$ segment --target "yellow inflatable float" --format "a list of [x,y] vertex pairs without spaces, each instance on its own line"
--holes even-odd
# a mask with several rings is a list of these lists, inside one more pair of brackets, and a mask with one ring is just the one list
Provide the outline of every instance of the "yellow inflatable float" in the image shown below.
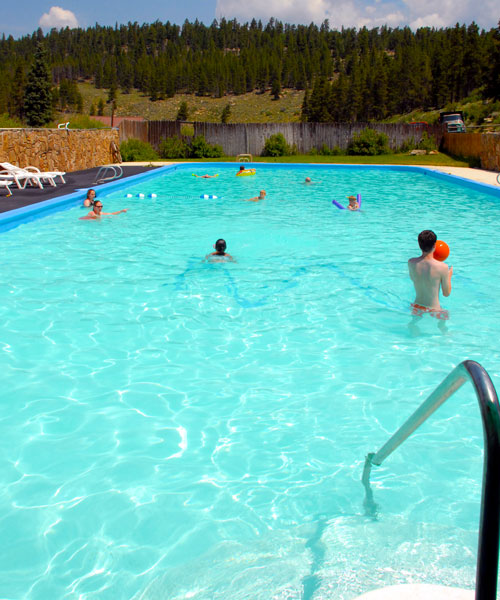
[[239,170],[236,174],[236,176],[246,176],[255,175],[256,171],[256,169],[255,168],[249,169],[245,169],[244,167],[240,167],[240,172]]

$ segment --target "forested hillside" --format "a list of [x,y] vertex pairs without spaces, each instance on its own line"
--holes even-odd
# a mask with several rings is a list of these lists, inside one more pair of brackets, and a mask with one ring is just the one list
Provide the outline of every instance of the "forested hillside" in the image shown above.
[[76,87],[73,81],[91,81],[96,88],[118,89],[127,94],[134,88],[148,95],[153,101],[180,93],[217,96],[270,90],[277,100],[283,87],[306,91],[302,119],[312,121],[345,121],[385,119],[392,114],[440,106],[459,101],[478,88],[483,98],[500,98],[500,27],[487,31],[481,30],[474,24],[444,29],[421,28],[414,32],[409,28],[392,28],[330,30],[327,21],[321,26],[288,25],[272,19],[267,25],[254,21],[244,24],[222,20],[206,26],[196,21],[179,26],[168,22],[139,25],[135,23],[113,27],[54,30],[44,36],[41,30],[18,40],[3,37],[0,42],[0,112],[23,118],[23,98],[26,79],[38,41],[43,43],[56,92],[55,101],[77,110],[82,103],[69,92]]

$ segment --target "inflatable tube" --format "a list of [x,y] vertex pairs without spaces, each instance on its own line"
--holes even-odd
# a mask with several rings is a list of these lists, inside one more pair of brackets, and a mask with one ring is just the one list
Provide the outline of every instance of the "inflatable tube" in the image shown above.
[[246,176],[255,175],[256,171],[256,169],[245,169],[244,171],[240,171],[236,173],[236,176]]
[[218,199],[218,196],[210,194],[202,194],[200,197],[200,199]]

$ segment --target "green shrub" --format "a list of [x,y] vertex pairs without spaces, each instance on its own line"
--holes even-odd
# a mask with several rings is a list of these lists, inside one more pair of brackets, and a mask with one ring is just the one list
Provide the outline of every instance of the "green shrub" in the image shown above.
[[181,127],[180,132],[182,136],[191,137],[195,136],[194,135],[194,126],[191,124],[182,124]]
[[188,158],[190,154],[190,148],[186,142],[178,137],[174,136],[161,141],[159,147],[159,153],[162,158],[171,158],[175,159],[180,158]]
[[74,115],[65,115],[64,119],[69,122],[69,129],[97,129],[104,128],[107,126],[99,120],[92,119],[87,115]]
[[422,137],[418,145],[418,148],[424,150],[428,151],[436,150],[437,148],[436,142],[434,137],[429,135],[427,131],[422,132]]
[[323,143],[322,147],[319,149],[318,154],[324,156],[337,156],[342,154],[342,151],[339,146],[335,146],[331,148],[325,143]]
[[195,137],[191,143],[190,154],[190,158],[216,158],[224,156],[224,154],[221,146],[216,144],[211,144],[207,143],[203,135],[198,135],[200,136]]
[[146,161],[157,160],[158,156],[149,143],[136,139],[132,138],[120,144],[120,150],[123,161],[127,162],[130,161]]
[[265,142],[264,148],[262,152],[262,156],[272,156],[270,157],[288,156],[293,154],[293,149],[287,143],[282,133],[278,133],[270,136]]
[[390,152],[388,144],[388,137],[384,134],[369,128],[367,128],[359,133],[354,135],[348,146],[348,154],[353,155],[375,155],[386,154]]
[[10,117],[7,113],[2,113],[4,114],[0,114],[0,128],[20,128],[25,126],[18,118],[14,117]]
[[405,139],[404,141],[399,147],[397,151],[401,153],[407,153],[416,148],[418,146],[412,137]]

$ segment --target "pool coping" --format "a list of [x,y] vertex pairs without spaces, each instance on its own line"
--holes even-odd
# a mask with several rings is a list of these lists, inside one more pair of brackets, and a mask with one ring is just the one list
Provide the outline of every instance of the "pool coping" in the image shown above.
[[[310,170],[374,170],[387,169],[392,171],[413,172],[423,173],[439,180],[452,181],[461,186],[479,191],[500,198],[500,187],[486,183],[466,178],[455,174],[443,172],[427,166],[403,165],[371,165],[324,163],[247,163],[259,169],[288,169],[297,170],[306,168]],[[0,214],[0,233],[7,231],[21,225],[79,205],[85,199],[85,191],[77,190],[72,193],[9,211]],[[226,162],[214,162],[210,163],[171,163],[158,168],[99,186],[100,191],[110,191],[133,185],[138,182],[157,177],[158,175],[181,170],[197,168],[198,164],[204,167],[227,169],[236,169],[235,164]]]

